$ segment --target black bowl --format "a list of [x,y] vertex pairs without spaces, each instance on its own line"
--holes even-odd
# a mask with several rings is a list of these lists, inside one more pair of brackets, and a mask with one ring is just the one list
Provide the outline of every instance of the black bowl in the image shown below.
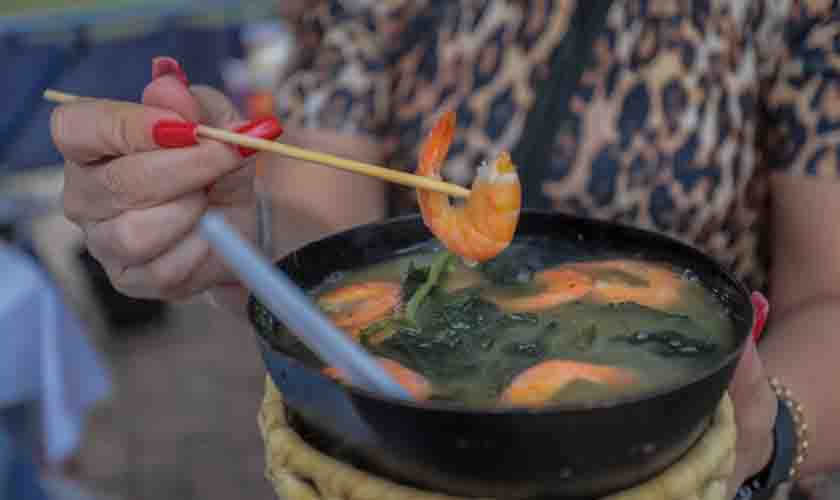
[[[691,270],[730,310],[737,334],[736,347],[717,364],[680,385],[658,392],[586,406],[564,405],[540,409],[472,409],[442,402],[415,403],[392,400],[360,389],[345,387],[318,373],[319,362],[295,343],[274,335],[277,320],[252,297],[249,312],[268,373],[285,398],[287,406],[302,426],[348,451],[367,468],[403,482],[450,494],[504,498],[540,498],[582,499],[603,496],[651,478],[678,459],[701,436],[729,384],[753,323],[753,308],[748,290],[718,263],[691,247],[656,233],[600,221],[552,213],[524,211],[517,229],[517,238],[546,238],[587,254],[620,253],[641,258],[667,262]],[[353,270],[436,243],[419,216],[409,216],[355,228],[309,244],[282,259],[277,265],[304,289],[312,288],[336,271]]]

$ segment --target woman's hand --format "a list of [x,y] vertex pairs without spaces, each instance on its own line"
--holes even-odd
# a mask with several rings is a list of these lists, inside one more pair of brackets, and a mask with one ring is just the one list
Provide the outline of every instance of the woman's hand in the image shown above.
[[777,410],[777,399],[769,383],[752,337],[750,337],[729,389],[734,404],[737,429],[736,464],[734,473],[729,483],[729,494],[726,498],[734,498],[738,488],[749,478],[763,469],[769,462],[773,453],[773,431]]
[[253,168],[242,168],[243,159],[236,149],[215,141],[199,141],[198,145],[174,149],[160,149],[155,140],[155,124],[163,120],[186,120],[230,129],[239,118],[232,104],[219,92],[200,86],[188,87],[185,76],[174,59],[158,58],[153,62],[153,81],[146,87],[141,104],[88,100],[61,106],[54,111],[51,122],[53,140],[65,159],[64,209],[66,217],[83,229],[88,250],[103,264],[115,288],[131,296],[172,300],[181,300],[210,289],[236,283],[225,267],[213,256],[208,245],[197,232],[197,221],[208,208],[218,209],[249,238],[254,234]]

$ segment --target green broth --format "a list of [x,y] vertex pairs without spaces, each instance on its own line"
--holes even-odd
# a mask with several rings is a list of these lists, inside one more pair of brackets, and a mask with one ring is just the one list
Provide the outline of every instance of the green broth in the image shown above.
[[[678,384],[716,364],[734,348],[734,326],[724,306],[688,272],[673,270],[682,282],[679,300],[665,311],[627,302],[609,304],[599,303],[586,296],[541,312],[512,313],[503,311],[490,298],[523,296],[539,292],[542,286],[534,282],[534,274],[574,258],[559,252],[552,259],[540,243],[518,242],[496,260],[473,269],[455,259],[451,259],[441,279],[420,304],[414,318],[405,318],[404,307],[393,317],[364,328],[359,342],[374,355],[389,358],[423,375],[434,387],[432,399],[452,401],[472,407],[497,406],[501,394],[519,373],[548,359],[561,359],[621,367],[636,372],[638,383],[616,386],[577,381],[554,393],[552,400],[587,404],[661,389]],[[404,287],[403,305],[418,286],[409,286],[405,279],[410,270],[425,267],[441,256],[439,251],[422,251],[352,272],[336,274],[310,292],[314,298],[340,287],[376,280],[399,283]],[[638,278],[607,271],[608,276],[591,273],[594,279],[617,280],[640,287]]]

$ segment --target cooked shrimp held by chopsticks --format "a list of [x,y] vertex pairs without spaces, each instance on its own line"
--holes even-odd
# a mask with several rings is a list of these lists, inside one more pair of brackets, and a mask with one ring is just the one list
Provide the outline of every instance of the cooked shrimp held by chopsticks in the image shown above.
[[[454,207],[446,195],[426,190],[418,190],[418,201],[424,222],[445,247],[468,262],[482,262],[493,258],[503,251],[512,241],[518,221],[521,207],[521,187],[516,168],[507,152],[502,152],[492,163],[481,166],[473,182],[469,196],[463,206]],[[451,111],[444,114],[434,126],[421,148],[416,173],[420,175],[440,179],[440,172],[454,134],[456,115]]]

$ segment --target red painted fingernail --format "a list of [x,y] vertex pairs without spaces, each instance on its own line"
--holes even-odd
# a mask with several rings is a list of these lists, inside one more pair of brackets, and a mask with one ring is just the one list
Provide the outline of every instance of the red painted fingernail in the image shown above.
[[173,120],[160,120],[153,125],[153,138],[156,144],[165,148],[171,148],[192,146],[198,144],[198,140],[196,130],[198,125],[188,122]]
[[751,294],[751,300],[754,310],[754,316],[752,334],[753,340],[757,343],[763,333],[764,328],[769,312],[769,303],[765,297],[759,292],[756,291]]
[[178,62],[174,58],[168,57],[155,57],[152,61],[152,79],[156,79],[165,75],[173,75],[187,87],[189,83],[186,73],[183,70]]
[[[275,117],[267,117],[251,121],[235,129],[235,132],[253,137],[269,140],[273,140],[282,135],[283,131],[281,122]],[[240,146],[237,146],[237,149],[243,158],[249,157],[258,151]]]

